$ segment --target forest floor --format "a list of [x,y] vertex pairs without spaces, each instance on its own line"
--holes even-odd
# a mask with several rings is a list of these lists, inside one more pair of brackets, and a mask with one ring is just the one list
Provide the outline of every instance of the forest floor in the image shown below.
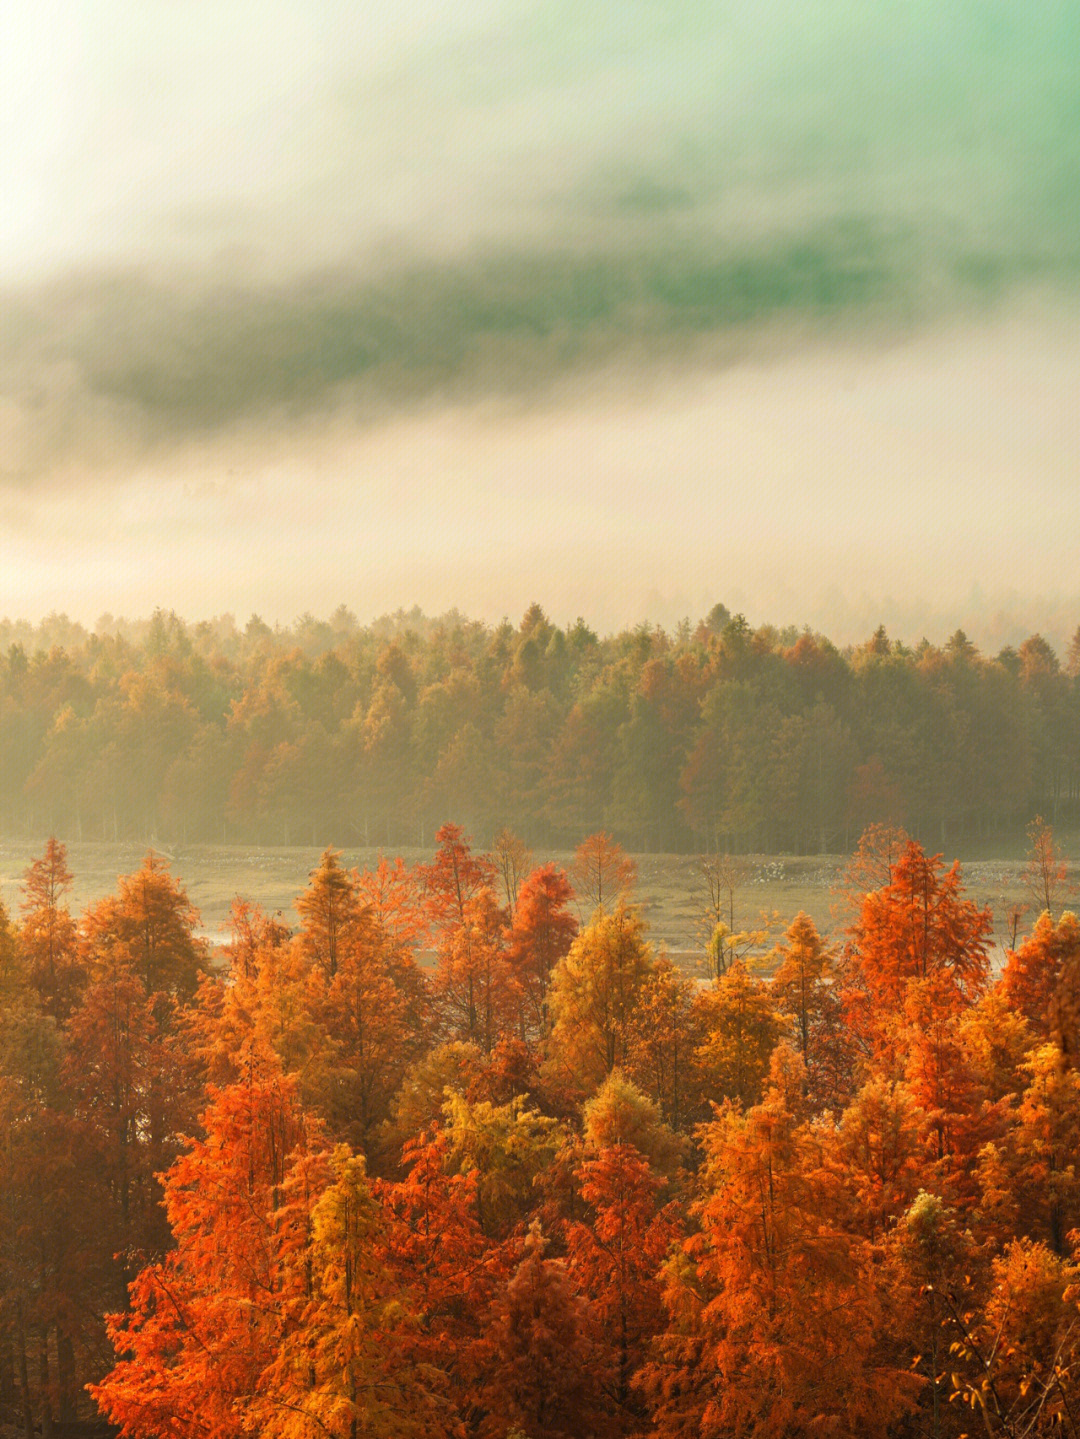
[[[218,941],[233,897],[239,895],[296,923],[294,905],[321,853],[312,847],[199,846],[157,848],[186,888],[200,915],[205,936]],[[837,890],[848,857],[839,855],[796,856],[744,856],[746,878],[734,895],[735,929],[759,929],[762,915],[774,916],[772,930],[783,928],[800,909],[808,912],[822,932],[839,931],[848,921]],[[699,859],[695,855],[636,855],[639,873],[637,896],[650,925],[652,939],[691,969],[696,968],[704,947],[705,933],[700,921],[704,903]],[[69,843],[67,860],[76,880],[70,906],[74,913],[114,890],[119,876],[139,868],[147,848],[133,844]],[[1008,937],[1008,910],[1017,903],[1032,903],[1022,878],[1023,860],[979,859],[966,862],[961,854],[962,881],[969,897],[994,910],[996,944],[1001,945]],[[0,839],[0,897],[11,914],[17,914],[23,870],[45,843]],[[340,856],[347,867],[371,868],[378,862],[379,850],[348,848]],[[533,861],[570,865],[572,853],[537,851]],[[408,864],[432,858],[429,850],[405,849],[399,852]],[[1075,895],[1063,895],[1062,906],[1080,903]]]

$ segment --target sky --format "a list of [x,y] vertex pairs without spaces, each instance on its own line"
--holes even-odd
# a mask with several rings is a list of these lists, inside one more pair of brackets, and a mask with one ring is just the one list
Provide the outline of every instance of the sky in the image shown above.
[[225,611],[283,621],[346,604],[363,619],[400,607],[516,618],[534,598],[563,623],[581,614],[601,628],[698,616],[720,600],[758,622],[810,624],[848,641],[884,622],[908,640],[962,626],[988,644],[1041,628],[1060,641],[1080,620],[1074,537],[1079,516],[1080,14],[1073,0],[903,0],[396,0],[392,3],[282,0],[41,0],[0,17],[0,616],[146,614],[158,604],[197,619]]

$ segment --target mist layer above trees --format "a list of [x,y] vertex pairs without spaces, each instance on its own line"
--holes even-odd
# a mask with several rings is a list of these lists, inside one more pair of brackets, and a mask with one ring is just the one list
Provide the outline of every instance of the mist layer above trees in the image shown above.
[[636,850],[832,851],[846,849],[869,822],[901,823],[926,843],[1018,841],[1036,811],[1059,824],[1075,819],[1080,798],[1080,629],[1062,660],[1038,634],[993,656],[982,654],[959,631],[943,646],[908,647],[878,630],[865,644],[840,650],[821,634],[750,626],[718,604],[704,621],[669,631],[643,626],[600,639],[583,620],[560,629],[534,604],[516,627],[402,612],[363,628],[342,608],[327,623],[306,617],[290,630],[272,630],[254,616],[242,630],[230,619],[189,625],[159,610],[149,622],[131,626],[104,617],[93,634],[55,617],[37,630],[4,623],[0,642],[0,827],[12,834],[56,833],[67,838],[215,842],[424,845],[447,816],[487,842],[505,825],[535,844],[566,847],[602,827]]

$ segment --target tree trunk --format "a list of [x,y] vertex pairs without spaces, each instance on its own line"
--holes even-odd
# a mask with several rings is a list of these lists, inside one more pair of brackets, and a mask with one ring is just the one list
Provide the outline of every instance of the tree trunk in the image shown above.
[[74,1347],[70,1334],[61,1329],[57,1335],[58,1407],[59,1420],[64,1423],[74,1422],[77,1417],[77,1400],[76,1367]]
[[14,1408],[16,1393],[14,1362],[10,1337],[4,1334],[0,1339],[0,1405],[8,1409]]
[[42,1414],[41,1425],[41,1439],[53,1439],[53,1421],[50,1388],[49,1347],[49,1336],[47,1327],[42,1327],[39,1355],[39,1385]]
[[29,1385],[25,1327],[23,1319],[22,1302],[19,1298],[16,1302],[16,1336],[19,1383],[25,1439],[34,1439],[34,1424],[32,1400]]

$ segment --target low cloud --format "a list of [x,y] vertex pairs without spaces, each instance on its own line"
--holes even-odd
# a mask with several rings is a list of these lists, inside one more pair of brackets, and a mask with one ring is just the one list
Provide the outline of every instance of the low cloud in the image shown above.
[[454,607],[494,621],[538,599],[561,621],[583,614],[602,628],[702,615],[718,598],[757,622],[810,623],[841,640],[858,638],[882,620],[901,637],[942,639],[959,624],[983,643],[1013,642],[1019,629],[1047,629],[1059,643],[1080,619],[1074,576],[1075,453],[1080,452],[1080,325],[1040,309],[871,338],[821,341],[794,349],[760,343],[725,365],[628,371],[620,358],[542,396],[487,393],[450,402],[440,397],[357,424],[350,404],[308,415],[252,418],[229,429],[178,438],[80,493],[63,483],[10,491],[0,533],[0,614],[38,615],[58,607],[89,623],[103,610],[137,616],[162,603],[196,619],[226,610],[287,622],[306,609],[325,614],[344,601],[363,618],[416,603],[431,613]]
[[299,608],[465,607],[490,616],[539,598],[610,624],[677,616],[740,593],[756,616],[857,627],[889,595],[945,591],[934,625],[969,607],[971,593],[1070,594],[1063,514],[1072,502],[1077,354],[1069,339],[1080,271],[1080,25],[1073,3],[833,1],[809,8],[790,0],[480,0],[468,7],[430,0],[389,8],[224,0],[192,25],[189,8],[162,0],[93,0],[45,47],[63,7],[19,16],[0,104],[0,178],[9,201],[0,220],[0,543],[6,551],[0,610],[136,610],[167,602],[192,614],[246,606],[287,619]]

